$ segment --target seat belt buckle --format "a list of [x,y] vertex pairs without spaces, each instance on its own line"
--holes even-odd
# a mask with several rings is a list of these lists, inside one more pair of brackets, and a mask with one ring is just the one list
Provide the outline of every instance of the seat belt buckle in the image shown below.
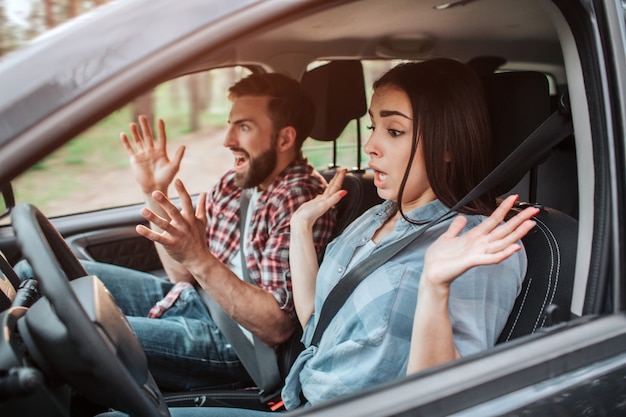
[[271,411],[275,412],[278,411],[282,411],[285,409],[283,400],[280,398],[276,401],[272,401],[267,403],[267,404]]
[[276,409],[280,409],[284,405],[281,397],[282,387],[277,390],[268,391],[261,389],[259,393],[259,398],[261,403],[265,404],[272,409],[272,407],[276,407]]

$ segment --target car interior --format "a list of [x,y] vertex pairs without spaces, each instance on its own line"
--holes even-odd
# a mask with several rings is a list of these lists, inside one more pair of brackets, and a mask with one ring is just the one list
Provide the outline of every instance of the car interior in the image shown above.
[[[535,218],[538,226],[522,240],[529,259],[528,268],[523,287],[497,343],[503,343],[535,332],[543,328],[569,320],[575,268],[563,260],[575,256],[578,230],[577,220],[568,213],[537,202],[537,183],[541,182],[543,189],[558,189],[559,184],[548,185],[548,181],[558,182],[559,178],[551,175],[545,182],[537,179],[538,166],[546,164],[575,164],[575,155],[572,151],[568,158],[552,159],[552,151],[562,148],[562,142],[571,138],[571,125],[561,130],[561,139],[552,147],[546,149],[544,144],[539,147],[540,152],[524,156],[535,161],[505,166],[502,174],[496,180],[497,188],[503,196],[514,192],[524,196],[519,205],[536,204],[543,210]],[[554,108],[548,84],[545,74],[533,71],[497,72],[494,67],[491,72],[482,74],[492,122],[494,168],[504,160],[555,112],[567,112],[563,109]],[[317,140],[336,141],[339,135],[351,122],[365,115],[367,110],[362,66],[359,61],[331,61],[305,73],[301,81],[313,98],[318,109],[325,109],[317,119],[311,137]],[[382,201],[376,192],[371,172],[355,167],[348,171],[343,188],[349,192],[337,207],[339,216],[335,236],[368,208]],[[165,393],[166,401],[172,405],[192,406],[200,401],[217,406],[229,403],[228,397],[233,392],[209,391],[182,393]],[[241,405],[247,395],[250,399],[248,407],[258,406],[258,391],[247,387],[234,402]],[[563,195],[559,207],[566,209],[576,205],[577,195]],[[332,178],[338,167],[331,163],[329,168],[320,171],[328,181]],[[561,181],[568,182],[571,178],[563,177]]]
[[[360,121],[366,120],[371,86],[366,84],[362,60],[404,61],[439,56],[453,57],[473,67],[483,81],[492,125],[494,174],[486,186],[497,189],[499,195],[520,194],[519,209],[529,204],[541,207],[536,226],[523,240],[528,257],[528,269],[520,295],[498,340],[497,350],[511,341],[539,337],[577,318],[602,311],[601,295],[588,295],[587,289],[607,290],[591,272],[596,262],[590,254],[594,225],[594,203],[580,196],[593,195],[595,170],[587,95],[583,77],[582,51],[573,46],[575,35],[554,3],[538,0],[470,0],[451,2],[396,0],[389,1],[361,0],[296,10],[222,48],[194,50],[194,59],[149,77],[132,91],[139,93],[149,86],[180,76],[238,64],[254,71],[281,71],[297,76],[316,103],[317,115],[311,138],[332,147],[332,161],[318,170],[328,181],[341,166],[337,161],[338,139],[348,131],[358,151],[367,138]],[[161,393],[148,372],[145,357],[127,322],[112,312],[116,305],[96,278],[88,276],[76,260],[85,259],[114,263],[146,271],[161,270],[153,244],[128,231],[141,220],[137,204],[49,219],[35,207],[18,205],[11,210],[11,231],[0,230],[0,267],[8,284],[0,294],[0,312],[22,304],[14,294],[25,296],[27,288],[18,281],[10,266],[25,256],[43,281],[38,284],[45,297],[15,313],[2,316],[4,326],[21,334],[19,342],[6,334],[0,337],[7,358],[0,357],[0,409],[33,415],[44,407],[63,408],[57,404],[73,402],[73,415],[90,415],[104,406],[121,409],[138,416],[149,416],[155,409],[166,417],[168,406],[232,406],[267,409],[264,393],[256,387]],[[335,236],[368,208],[382,201],[376,192],[371,172],[357,150],[357,160],[349,169],[343,187],[348,193],[338,206],[339,218]],[[283,378],[298,346],[297,333],[278,355]],[[12,189],[5,187],[2,193],[7,206],[14,206]],[[551,138],[550,145],[528,141],[539,136]],[[35,388],[25,388],[22,381],[30,377]],[[176,50],[170,49],[158,57],[164,60]],[[36,405],[28,401],[29,395],[42,401]],[[86,399],[75,399],[75,390]],[[310,62],[324,62],[310,69]]]

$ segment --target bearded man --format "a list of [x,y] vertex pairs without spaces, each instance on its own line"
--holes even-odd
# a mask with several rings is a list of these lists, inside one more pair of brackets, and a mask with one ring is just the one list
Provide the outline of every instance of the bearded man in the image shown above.
[[[281,74],[253,74],[239,81],[229,89],[229,98],[232,103],[224,146],[231,150],[235,159],[234,167],[225,173],[209,193],[200,194],[195,210],[182,182],[176,178],[185,147],[178,148],[172,158],[168,158],[164,121],[158,120],[156,139],[145,116],[130,125],[132,140],[122,132],[121,140],[130,158],[132,169],[148,204],[142,213],[152,227],[137,226],[139,233],[154,241],[168,279],[116,266],[99,263],[84,262],[87,271],[101,279],[128,318],[146,353],[151,373],[162,390],[179,391],[219,385],[249,384],[250,378],[234,351],[212,318],[200,294],[204,290],[241,326],[269,346],[275,346],[287,340],[297,326],[291,290],[288,251],[291,216],[300,205],[325,191],[326,183],[302,155],[301,148],[314,124],[314,105],[297,81]],[[316,222],[314,232],[316,248],[320,255],[332,234],[336,215],[333,211]],[[240,203],[244,193],[249,200],[245,225],[245,246],[240,245]],[[172,182],[181,198],[182,212],[167,199],[168,190]],[[241,279],[244,268],[248,271],[253,285]]]

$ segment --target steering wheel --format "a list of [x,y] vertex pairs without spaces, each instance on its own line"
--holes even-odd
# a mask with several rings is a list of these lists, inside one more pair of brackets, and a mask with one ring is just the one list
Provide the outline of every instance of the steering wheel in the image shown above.
[[158,416],[169,417],[170,413],[160,392],[148,370],[146,357],[126,318],[100,280],[89,275],[51,222],[35,207],[29,204],[21,204],[12,209],[12,222],[18,245],[31,266],[45,297],[40,299],[29,309],[20,325],[27,348],[41,368],[66,382],[87,398],[99,404],[123,411],[133,416],[149,417]]

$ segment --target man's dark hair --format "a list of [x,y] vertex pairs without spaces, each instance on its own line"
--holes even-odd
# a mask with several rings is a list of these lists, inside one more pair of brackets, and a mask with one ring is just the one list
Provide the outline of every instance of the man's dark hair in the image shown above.
[[268,105],[269,115],[277,131],[285,127],[290,126],[296,130],[296,148],[299,152],[304,141],[311,133],[315,119],[315,108],[313,102],[308,93],[303,90],[299,82],[285,75],[274,73],[254,73],[234,84],[229,90],[229,99],[246,96],[271,97]]

